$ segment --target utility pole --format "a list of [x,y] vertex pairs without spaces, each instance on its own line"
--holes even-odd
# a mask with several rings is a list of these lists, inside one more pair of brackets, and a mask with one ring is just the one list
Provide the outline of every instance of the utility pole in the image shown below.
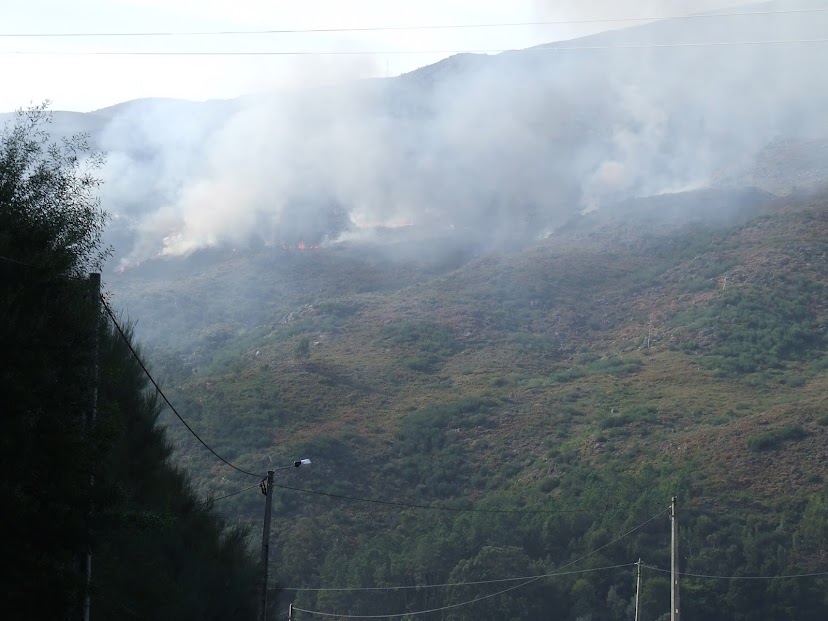
[[293,621],[293,606],[291,603],[289,606],[289,612],[288,621]]
[[[261,481],[260,488],[266,499],[262,541],[261,557],[262,573],[260,589],[260,606],[259,621],[267,621],[268,566],[269,564],[269,548],[271,519],[272,497],[274,481],[274,470],[272,467],[268,472],[266,478]],[[294,462],[290,465],[278,468],[279,470],[298,467],[311,464],[311,460],[307,458],[303,458]]]
[[637,570],[636,590],[635,601],[635,621],[640,621],[640,598],[641,576],[641,560],[640,557],[637,563],[636,562]]
[[100,273],[89,273],[89,280],[92,309],[90,336],[89,395],[89,403],[84,428],[86,441],[90,459],[90,484],[89,489],[90,497],[87,515],[87,531],[83,612],[83,621],[90,621],[91,607],[92,555],[92,539],[91,526],[93,507],[91,495],[94,484],[94,429],[97,413],[97,403],[99,372],[98,364],[99,352],[100,303],[101,281]]
[[677,498],[674,496],[671,501],[670,513],[672,529],[671,546],[671,621],[679,621],[679,565],[678,543],[679,539],[677,507]]
[[274,470],[268,470],[268,474],[262,491],[266,496],[266,500],[263,531],[261,556],[262,570],[260,601],[260,621],[267,621],[267,597],[268,575],[269,550],[272,498],[274,475]]

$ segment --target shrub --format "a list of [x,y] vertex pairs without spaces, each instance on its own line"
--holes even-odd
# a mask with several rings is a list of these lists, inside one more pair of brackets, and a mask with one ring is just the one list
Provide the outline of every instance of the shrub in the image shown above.
[[308,337],[302,335],[297,341],[294,347],[293,352],[294,358],[298,360],[303,360],[307,359],[310,355],[310,343]]
[[768,431],[760,434],[749,439],[747,444],[750,451],[761,451],[772,450],[778,447],[786,441],[802,439],[808,435],[804,428],[799,424],[789,424],[780,428]]
[[654,422],[657,411],[656,407],[648,406],[633,406],[628,410],[619,414],[611,415],[601,420],[599,424],[600,428],[605,429],[615,428],[624,426],[635,421],[648,422]]
[[802,376],[790,376],[783,379],[782,383],[791,388],[796,388],[804,386],[806,382]]

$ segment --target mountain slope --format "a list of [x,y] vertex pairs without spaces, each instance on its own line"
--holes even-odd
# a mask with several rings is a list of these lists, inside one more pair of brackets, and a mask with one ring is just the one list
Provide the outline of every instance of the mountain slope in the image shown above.
[[[258,302],[262,313],[277,308],[267,323],[228,335],[165,362],[182,412],[210,444],[233,461],[260,470],[298,456],[311,456],[314,468],[282,480],[284,484],[323,492],[417,504],[518,510],[516,514],[459,513],[385,507],[277,490],[277,548],[274,565],[283,583],[305,586],[423,584],[475,577],[462,568],[480,562],[489,578],[515,575],[507,560],[514,554],[547,572],[600,546],[661,510],[675,492],[680,496],[687,548],[684,569],[709,574],[775,574],[823,570],[827,561],[825,501],[828,371],[825,347],[828,217],[825,195],[779,199],[763,194],[706,191],[628,202],[612,212],[583,215],[542,242],[504,254],[483,256],[436,272],[421,270],[417,279],[361,291],[357,257],[327,249],[302,261],[300,281],[318,283],[330,264],[321,260],[327,252],[349,276],[349,288],[309,287],[293,308]],[[503,600],[526,606],[527,618],[542,618],[549,605],[575,618],[582,609],[602,619],[625,618],[625,604],[616,610],[607,603],[609,592],[628,603],[633,582],[625,572],[554,580],[551,593]],[[361,614],[421,609],[454,599],[428,591],[406,598],[389,595],[301,593],[296,602],[307,608]],[[668,528],[659,522],[593,557],[591,567],[629,562],[639,557],[668,567]],[[730,618],[732,600],[745,595],[740,584],[688,579],[687,618]],[[818,582],[808,580],[798,605],[762,583],[753,591],[753,606],[778,618],[813,618],[822,605]],[[230,493],[242,485],[173,425],[181,449],[180,460],[196,471],[206,494]],[[256,523],[262,507],[254,492],[226,500],[225,512]],[[655,573],[644,605],[655,616],[664,602]],[[689,204],[718,211],[718,223],[684,208]]]

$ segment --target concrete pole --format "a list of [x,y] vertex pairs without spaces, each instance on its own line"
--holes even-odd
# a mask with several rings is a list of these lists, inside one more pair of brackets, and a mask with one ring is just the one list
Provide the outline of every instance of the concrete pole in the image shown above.
[[260,621],[267,621],[267,600],[269,549],[271,518],[272,497],[274,476],[274,471],[269,469],[266,481],[266,490],[264,490],[266,498],[261,555],[262,573],[260,599]]
[[[100,323],[100,311],[101,277],[100,273],[89,273],[90,296],[93,310],[91,319],[90,336],[89,397],[89,404],[84,429],[90,455],[95,455],[92,449],[94,441],[94,428],[97,415],[97,404],[99,373],[99,343],[98,334]],[[91,497],[87,515],[87,530],[86,555],[84,573],[84,590],[83,617],[84,621],[90,621],[91,609],[92,557],[92,541],[91,526],[93,507]],[[94,484],[94,468],[90,472],[90,495]]]
[[679,564],[678,543],[679,539],[677,507],[677,497],[672,497],[670,513],[672,526],[671,547],[671,621],[679,621],[680,617],[679,612],[680,603],[679,598]]
[[640,558],[636,564],[637,568],[636,592],[635,599],[635,621],[640,621],[640,598],[641,576],[641,560]]

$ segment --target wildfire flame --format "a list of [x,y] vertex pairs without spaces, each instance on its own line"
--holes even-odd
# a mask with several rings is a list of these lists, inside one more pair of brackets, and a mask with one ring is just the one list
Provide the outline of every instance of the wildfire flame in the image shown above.
[[297,250],[301,251],[312,250],[318,250],[321,246],[317,243],[306,243],[303,241],[301,241],[294,245],[283,242],[281,244],[282,249],[286,251]]

